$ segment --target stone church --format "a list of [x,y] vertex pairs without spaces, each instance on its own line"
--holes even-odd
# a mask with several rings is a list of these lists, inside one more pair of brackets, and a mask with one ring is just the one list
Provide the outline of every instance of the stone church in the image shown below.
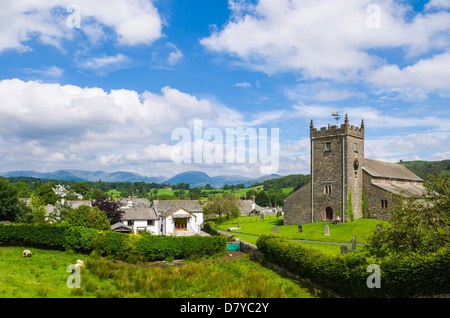
[[[284,205],[284,225],[291,225],[334,220],[339,215],[342,222],[350,219],[347,206],[350,195],[354,220],[368,216],[376,218],[383,218],[383,214],[392,204],[392,193],[408,196],[421,194],[425,191],[423,180],[402,165],[364,158],[364,123],[363,119],[359,128],[349,124],[348,117],[346,114],[344,123],[339,126],[335,125],[315,129],[311,119],[310,131],[311,163],[310,182],[286,197]],[[362,195],[363,191],[367,207],[365,211],[361,211]]]

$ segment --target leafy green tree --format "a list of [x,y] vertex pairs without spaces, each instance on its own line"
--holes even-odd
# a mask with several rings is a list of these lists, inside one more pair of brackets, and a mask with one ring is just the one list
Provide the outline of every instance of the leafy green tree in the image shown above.
[[37,195],[41,198],[45,205],[55,205],[59,198],[57,194],[54,192],[52,183],[43,183],[36,192],[36,196]]
[[246,199],[249,200],[252,198],[252,194],[253,196],[254,194],[255,198],[258,193],[256,190],[252,189],[250,189],[250,190],[246,192]]
[[260,206],[263,207],[270,206],[270,200],[268,196],[265,191],[262,191],[258,192],[255,198],[255,203]]
[[7,179],[0,177],[0,220],[4,220],[12,222],[16,221],[16,217],[18,212],[18,209],[20,205],[18,197],[18,192],[17,188],[11,185]]
[[83,196],[91,191],[91,189],[88,182],[84,181],[77,181],[79,182],[75,182],[71,187],[72,190],[79,194],[83,195]]
[[32,212],[34,216],[35,220],[41,220],[45,218],[46,211],[46,205],[42,197],[37,195],[32,195],[30,204],[31,206]]
[[390,226],[375,234],[370,237],[370,249],[373,254],[384,255],[388,253],[402,254],[434,252],[444,247],[448,247],[450,242],[450,179],[438,177],[425,183],[426,193],[419,196],[406,197],[402,195],[393,195],[393,207],[389,209],[386,216],[390,219]]
[[92,207],[89,211],[88,215],[87,216],[87,221],[89,225],[89,227],[94,228],[100,230],[110,230],[111,228],[110,221],[105,212],[100,210],[98,207]]
[[74,226],[78,226],[89,227],[89,224],[87,220],[88,215],[91,208],[87,205],[80,205],[80,206],[75,209],[74,209],[68,213],[66,220],[70,225]]
[[69,224],[73,226],[81,226],[93,228],[101,230],[110,230],[110,221],[105,212],[100,210],[98,207],[90,207],[87,205],[80,205],[78,208],[74,209],[68,213],[67,219],[66,219]]
[[223,217],[229,218],[232,217],[236,217],[240,216],[239,201],[234,194],[226,194],[226,193],[222,196],[217,196],[205,203],[203,208],[206,218],[211,217],[218,216],[221,221]]

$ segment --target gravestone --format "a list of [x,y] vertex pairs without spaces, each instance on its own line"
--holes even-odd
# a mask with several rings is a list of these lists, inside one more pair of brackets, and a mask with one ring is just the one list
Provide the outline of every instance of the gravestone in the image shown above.
[[345,245],[341,245],[341,255],[347,254],[347,246]]
[[382,232],[383,230],[382,225],[380,224],[378,224],[376,225],[377,229],[377,233],[376,231],[377,234]]
[[354,239],[351,239],[350,242],[350,251],[353,252],[357,250],[355,249],[354,248],[355,244],[354,243]]
[[357,249],[357,243],[356,236],[355,234],[355,238],[350,240],[350,251],[355,252]]
[[240,230],[240,223],[238,221],[238,227]]
[[303,233],[303,230],[302,225],[299,225],[298,228],[299,233]]
[[324,230],[324,235],[330,235],[329,228],[328,224],[327,226],[326,224]]
[[265,215],[261,214],[261,220],[264,220],[264,216]]

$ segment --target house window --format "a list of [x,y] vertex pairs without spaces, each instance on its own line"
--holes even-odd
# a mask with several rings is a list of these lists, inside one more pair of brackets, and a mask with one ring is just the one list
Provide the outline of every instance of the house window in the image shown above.
[[386,200],[381,200],[380,203],[381,208],[387,208],[388,205],[388,201]]
[[324,193],[327,194],[331,194],[332,192],[332,186],[324,186]]
[[154,226],[154,220],[147,220],[147,226]]
[[357,147],[357,143],[354,143],[354,152],[358,152]]
[[132,220],[128,221],[128,224],[126,225],[130,226],[134,226],[134,221],[130,221]]
[[331,151],[331,142],[326,142],[326,151]]

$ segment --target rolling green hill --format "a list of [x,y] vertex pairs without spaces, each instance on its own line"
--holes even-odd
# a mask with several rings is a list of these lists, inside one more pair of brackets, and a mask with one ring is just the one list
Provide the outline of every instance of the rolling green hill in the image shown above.
[[403,161],[399,163],[403,165],[420,177],[425,180],[431,175],[435,176],[450,177],[450,160],[434,161],[424,161],[421,160],[417,161]]

